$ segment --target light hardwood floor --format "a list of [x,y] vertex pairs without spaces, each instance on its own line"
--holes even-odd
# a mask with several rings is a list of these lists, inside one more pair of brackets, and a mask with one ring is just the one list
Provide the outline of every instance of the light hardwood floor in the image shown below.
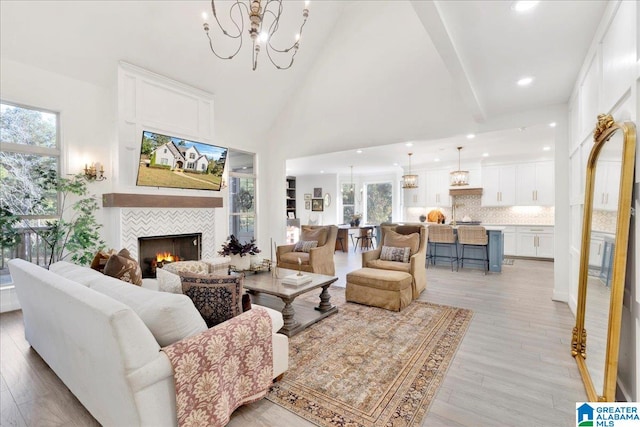
[[[574,318],[566,304],[552,301],[553,263],[541,261],[516,260],[513,266],[503,266],[503,272],[484,275],[479,270],[465,269],[452,273],[447,266],[427,269],[427,290],[420,296],[421,300],[473,309],[473,320],[440,389],[422,425],[432,427],[483,426],[569,426],[575,423],[575,402],[587,399],[579,373],[570,354],[570,341]],[[0,426],[92,426],[98,424],[25,341],[20,311],[0,315],[0,399],[1,405]],[[262,400],[235,410],[229,427],[296,427],[313,425],[267,400]],[[360,267],[360,252],[345,254],[336,252],[337,286],[344,286],[346,273]]]

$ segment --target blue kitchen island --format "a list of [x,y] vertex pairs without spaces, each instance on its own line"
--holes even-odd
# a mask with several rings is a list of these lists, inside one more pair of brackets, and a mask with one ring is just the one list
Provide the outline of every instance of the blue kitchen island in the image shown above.
[[[501,272],[504,255],[504,240],[503,231],[506,227],[498,226],[484,226],[488,235],[488,243],[489,271],[494,272]],[[474,247],[465,247],[465,258],[473,258],[482,259],[484,248]],[[445,257],[449,256],[449,247],[439,244],[436,255]],[[470,268],[483,269],[482,261],[465,262],[465,268]],[[436,258],[436,265],[450,265],[449,261],[443,258]],[[458,242],[457,247],[459,257],[462,253],[462,247]],[[431,243],[428,243],[427,254],[432,253]],[[457,235],[457,226],[453,226],[455,235]],[[455,248],[453,251],[455,257]]]

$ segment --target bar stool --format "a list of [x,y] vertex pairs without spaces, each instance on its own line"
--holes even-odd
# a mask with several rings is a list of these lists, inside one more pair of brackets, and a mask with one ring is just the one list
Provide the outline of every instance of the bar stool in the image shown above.
[[355,252],[359,242],[361,249],[373,249],[372,238],[372,233],[373,227],[362,227],[360,230],[360,235],[356,237],[356,242],[354,246],[354,252]]
[[[485,227],[480,226],[458,226],[458,240],[461,245],[462,251],[460,259],[461,267],[464,268],[464,260],[478,261],[482,261],[484,275],[489,270],[488,249],[488,238]],[[465,247],[471,247],[482,248],[483,258],[469,258],[464,256]]]
[[[428,230],[428,242],[430,243],[427,261],[427,266],[430,259],[434,265],[435,265],[438,258],[443,258],[449,261],[451,265],[451,271],[453,271],[453,263],[456,262],[456,271],[458,271],[458,253],[456,239],[453,229],[450,225],[429,225]],[[449,255],[438,255],[437,250],[438,246],[444,246],[449,248]],[[454,249],[455,251],[455,257],[454,254]]]

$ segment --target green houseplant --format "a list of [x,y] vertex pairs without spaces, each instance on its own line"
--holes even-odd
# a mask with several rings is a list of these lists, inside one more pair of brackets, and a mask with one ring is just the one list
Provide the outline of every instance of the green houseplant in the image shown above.
[[67,178],[60,177],[55,170],[36,167],[33,171],[42,190],[39,196],[40,200],[36,201],[44,203],[45,195],[59,194],[59,207],[56,218],[46,220],[44,227],[36,227],[29,221],[16,222],[17,215],[7,206],[2,206],[2,234],[1,239],[5,247],[15,246],[18,242],[16,227],[21,226],[39,236],[46,248],[47,258],[44,262],[47,267],[54,262],[70,257],[71,261],[80,264],[89,264],[98,250],[104,247],[104,241],[100,239],[99,229],[103,226],[96,221],[95,214],[99,207],[95,197],[89,194],[87,187],[87,182],[82,174]]

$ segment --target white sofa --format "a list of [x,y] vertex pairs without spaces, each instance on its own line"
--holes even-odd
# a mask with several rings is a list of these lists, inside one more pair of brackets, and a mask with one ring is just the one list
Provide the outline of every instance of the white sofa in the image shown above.
[[[188,296],[150,290],[132,285],[104,275],[96,271],[64,262],[55,263],[47,270],[23,260],[15,259],[8,263],[23,313],[26,339],[95,418],[104,426],[177,426],[174,382],[171,364],[160,348],[174,341],[206,330],[205,324]],[[273,376],[276,377],[288,369],[288,337],[276,333],[283,325],[281,313],[267,309],[272,319],[273,327]],[[223,323],[214,327],[225,327]]]

